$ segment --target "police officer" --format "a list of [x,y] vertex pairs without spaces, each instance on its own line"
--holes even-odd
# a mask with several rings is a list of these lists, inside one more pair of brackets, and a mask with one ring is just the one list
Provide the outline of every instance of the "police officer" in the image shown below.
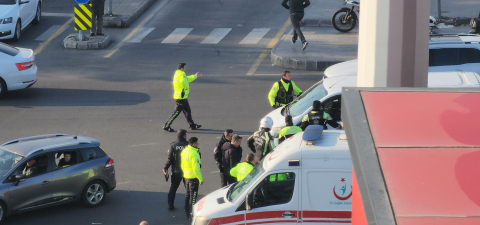
[[189,83],[193,81],[197,78],[204,76],[198,72],[194,75],[187,76],[185,72],[186,70],[186,63],[179,63],[178,68],[175,73],[173,80],[174,94],[174,98],[176,102],[176,106],[174,111],[163,127],[164,131],[173,132],[175,131],[170,127],[174,120],[178,117],[179,113],[183,111],[191,130],[195,130],[201,127],[201,125],[195,124],[192,118],[191,111],[188,100],[187,100],[189,93]]
[[198,138],[193,137],[189,139],[189,145],[182,151],[181,156],[181,166],[184,176],[186,184],[185,204],[185,208],[186,218],[190,220],[193,206],[195,204],[198,192],[199,184],[202,185],[203,183],[203,177],[201,173],[201,165]]
[[298,96],[302,94],[302,90],[296,86],[294,82],[292,81],[291,80],[291,75],[290,71],[284,71],[282,74],[282,79],[274,84],[268,95],[269,101],[271,106],[275,109],[279,107],[283,106],[293,101],[293,97],[292,93],[293,93]]
[[264,156],[271,152],[275,147],[272,136],[270,133],[270,129],[272,128],[273,124],[273,120],[269,117],[264,117],[260,122],[260,130],[256,132],[251,136],[249,138],[247,142],[247,143],[249,147],[255,154],[255,163],[257,163],[262,160]]
[[230,170],[230,174],[232,177],[236,177],[236,178],[238,182],[242,180],[252,171],[254,167],[253,163],[255,155],[252,153],[248,153],[246,158],[246,162],[239,163],[238,165]]
[[184,148],[188,145],[188,141],[186,140],[187,136],[187,130],[180,129],[177,133],[177,137],[178,139],[174,142],[172,142],[168,151],[168,158],[163,170],[164,175],[167,175],[169,167],[172,166],[171,185],[168,195],[168,209],[173,211],[174,207],[174,203],[176,192],[182,180],[185,186],[185,181],[183,177],[183,174],[181,166],[181,154]]
[[325,128],[323,129],[328,129],[326,125],[327,123],[331,126],[335,128],[341,128],[337,122],[333,120],[331,116],[328,113],[324,112],[320,102],[321,101],[315,100],[312,105],[312,111],[303,117],[301,126],[302,130],[305,130],[308,125],[321,125]]
[[236,183],[236,179],[234,177],[230,176],[230,172],[231,168],[234,168],[237,164],[241,162],[242,154],[243,151],[240,145],[241,145],[242,137],[236,134],[235,133],[232,137],[231,142],[227,142],[223,145],[222,150],[223,154],[222,159],[223,157],[223,162],[224,174],[228,184]]
[[221,187],[227,186],[227,178],[225,177],[223,165],[222,154],[222,148],[225,143],[230,142],[233,135],[233,130],[231,129],[227,129],[221,137],[219,142],[216,146],[214,150],[214,158],[219,169],[220,173],[221,183]]
[[287,115],[285,118],[286,127],[285,127],[280,130],[278,138],[279,138],[279,144],[283,142],[283,141],[297,133],[302,132],[302,130],[300,127],[296,126],[293,125],[292,117],[291,115]]

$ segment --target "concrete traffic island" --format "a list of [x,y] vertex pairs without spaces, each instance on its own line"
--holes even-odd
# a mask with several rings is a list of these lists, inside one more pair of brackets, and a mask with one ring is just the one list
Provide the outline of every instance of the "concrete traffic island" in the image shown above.
[[88,35],[82,35],[82,40],[79,40],[79,36],[78,33],[73,33],[69,35],[62,42],[64,47],[70,49],[77,49],[88,50],[103,49],[107,47],[111,40],[110,36],[109,35],[101,36],[95,36],[91,37]]

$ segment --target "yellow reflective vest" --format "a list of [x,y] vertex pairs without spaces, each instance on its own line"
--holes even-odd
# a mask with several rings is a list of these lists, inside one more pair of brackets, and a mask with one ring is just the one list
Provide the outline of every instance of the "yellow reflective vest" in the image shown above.
[[237,166],[236,166],[230,170],[230,175],[237,178],[237,181],[241,181],[242,180],[253,170],[254,166],[250,163],[246,162],[244,162],[237,164]]
[[181,70],[176,70],[173,80],[174,94],[174,99],[186,99],[188,98],[189,90],[189,83],[193,81],[197,78],[197,75],[193,75],[187,76],[185,72]]
[[181,166],[183,173],[183,177],[187,179],[193,179],[198,178],[199,182],[203,182],[203,178],[201,172],[201,164],[199,152],[199,149],[194,147],[190,145],[188,145],[188,147],[183,150],[181,154]]
[[285,127],[280,130],[278,138],[279,138],[279,139],[283,137],[283,136],[290,135],[302,132],[303,131],[300,127],[296,126],[288,126],[286,127]]
[[[278,82],[274,83],[274,84],[268,95],[268,98],[271,106],[277,105],[278,106],[282,106],[289,103],[289,102],[294,99],[289,99],[293,96],[278,96],[279,92],[279,91],[284,93],[282,94],[286,94],[289,89],[289,88],[293,88],[292,92],[297,95],[298,95],[303,92],[302,91],[293,81],[290,81],[290,83],[285,83],[282,79]],[[277,102],[278,98],[277,97],[281,98],[285,98],[284,102]],[[280,81],[284,89],[280,90],[280,89],[279,83]],[[289,86],[292,85],[292,87]]]

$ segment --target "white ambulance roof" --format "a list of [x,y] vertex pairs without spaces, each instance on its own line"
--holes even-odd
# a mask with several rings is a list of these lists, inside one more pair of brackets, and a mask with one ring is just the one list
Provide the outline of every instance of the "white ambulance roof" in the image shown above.
[[[299,133],[286,140],[281,144],[275,148],[274,152],[266,156],[263,163],[265,170],[286,170],[294,168],[298,168],[307,166],[310,167],[322,167],[328,165],[319,163],[334,159],[344,160],[347,163],[338,163],[333,167],[342,169],[351,170],[351,158],[344,130],[331,129],[333,130],[325,130],[316,141],[310,142],[304,140],[304,132]],[[293,161],[298,159],[300,162],[300,167],[290,166],[288,161]],[[334,169],[330,164],[330,168]],[[340,135],[343,137],[339,139]]]

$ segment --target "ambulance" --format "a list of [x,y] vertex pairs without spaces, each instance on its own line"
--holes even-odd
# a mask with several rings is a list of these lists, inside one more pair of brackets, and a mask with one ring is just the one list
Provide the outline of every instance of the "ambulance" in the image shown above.
[[280,144],[259,163],[245,179],[209,194],[197,202],[194,206],[192,214],[192,225],[246,224],[280,224],[291,225],[304,223],[309,225],[318,224],[324,225],[351,224],[352,184],[352,162],[344,130],[323,130],[323,126],[311,125],[306,130],[291,137]]

